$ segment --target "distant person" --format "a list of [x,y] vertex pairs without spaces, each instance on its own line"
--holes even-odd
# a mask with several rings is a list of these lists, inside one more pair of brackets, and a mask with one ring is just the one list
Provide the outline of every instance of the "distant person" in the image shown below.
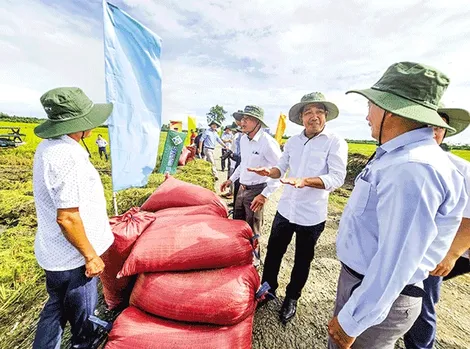
[[278,179],[288,173],[288,178],[281,179],[281,183],[286,184],[272,224],[263,271],[262,282],[268,282],[274,295],[278,286],[278,275],[283,257],[295,232],[295,259],[290,281],[286,290],[286,295],[280,313],[280,320],[285,323],[291,320],[296,314],[297,302],[307,281],[317,241],[324,229],[327,217],[329,193],[343,185],[346,173],[348,147],[345,140],[330,130],[325,123],[338,117],[339,111],[335,104],[326,100],[322,93],[316,92],[303,96],[300,102],[291,107],[289,114],[290,121],[305,128],[300,134],[290,137],[286,144],[285,149],[279,161],[273,168],[248,168],[248,170],[262,176]]
[[108,145],[107,141],[103,138],[101,134],[99,134],[97,138],[96,143],[97,144],[100,158],[101,160],[103,155],[105,156],[105,160],[108,161],[108,155],[106,150],[106,146]]
[[[231,148],[234,136],[233,135],[231,128],[228,126],[226,126],[222,135],[221,134],[221,138],[226,147],[222,149],[221,170],[225,172],[225,167],[229,168],[230,164],[228,158],[224,158],[224,154]],[[226,165],[227,162],[227,167]]]
[[95,104],[78,88],[63,87],[51,90],[45,93],[40,99],[49,119],[35,128],[34,132],[39,137],[44,139],[37,147],[34,158],[33,171],[33,190],[38,224],[35,241],[35,255],[40,266],[46,271],[46,286],[49,297],[41,313],[33,345],[33,349],[49,349],[60,348],[61,337],[67,321],[71,326],[71,348],[88,348],[92,341],[95,327],[87,318],[95,312],[98,298],[96,277],[101,274],[105,266],[100,256],[106,251],[113,242],[114,238],[109,225],[103,186],[99,174],[90,162],[88,154],[80,145],[79,141],[90,136],[92,130],[105,122],[112,110],[112,104]]
[[458,229],[467,200],[464,178],[433,139],[432,125],[455,131],[442,120],[437,111],[439,102],[449,83],[448,77],[436,69],[418,63],[400,62],[390,66],[381,78],[369,89],[348,91],[362,95],[368,99],[368,114],[366,118],[370,125],[372,137],[377,140],[379,145],[375,155],[356,178],[354,187],[340,221],[336,244],[337,254],[342,266],[339,276],[334,316],[328,324],[329,348],[342,348],[393,349],[397,340],[409,330],[420,314],[424,293],[423,281],[445,256]]
[[201,151],[199,151],[200,147],[199,148],[201,138],[203,134],[204,130],[200,129],[198,133],[194,140],[194,144],[196,148],[196,156],[202,159],[204,156],[203,150],[201,147]]
[[226,146],[219,136],[217,132],[217,128],[221,126],[217,120],[212,120],[209,124],[209,129],[207,129],[201,137],[199,144],[199,153],[204,153],[205,160],[212,164],[212,172],[216,180],[218,180],[218,175],[215,162],[214,154],[214,150],[217,142],[226,150]]
[[193,130],[189,131],[191,132],[190,141],[190,145],[193,145],[194,143],[195,137],[196,139],[197,133]]
[[[470,200],[468,200],[459,228],[450,248],[443,260],[437,266],[424,281],[424,289],[426,293],[423,299],[421,312],[418,318],[411,328],[404,336],[404,342],[407,349],[422,349],[433,348],[436,336],[437,319],[435,306],[439,299],[442,281],[470,272],[469,250],[470,248]],[[445,137],[452,136],[464,131],[468,126],[470,122],[470,113],[464,109],[452,108],[445,108],[441,107],[438,111],[443,120],[452,127],[456,129],[456,132],[452,133],[441,127],[434,127],[434,138],[439,145],[441,145]],[[469,162],[447,151],[450,160],[465,177],[467,180],[467,193],[470,193],[470,162]]]

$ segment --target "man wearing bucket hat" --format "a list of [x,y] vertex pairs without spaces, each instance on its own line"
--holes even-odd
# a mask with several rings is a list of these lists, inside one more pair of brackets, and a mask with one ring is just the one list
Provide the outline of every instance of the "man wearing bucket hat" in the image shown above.
[[276,165],[281,155],[281,152],[278,144],[273,137],[265,133],[262,129],[268,126],[264,122],[264,112],[262,108],[252,105],[247,105],[243,112],[237,112],[233,114],[234,118],[240,122],[241,128],[244,134],[240,139],[240,146],[241,162],[230,178],[221,185],[222,192],[232,184],[236,180],[240,179],[240,187],[235,202],[233,218],[244,220],[250,225],[255,234],[260,235],[263,221],[263,208],[266,201],[279,185],[278,181],[259,176],[246,170],[251,167],[270,167]]
[[[464,211],[462,220],[460,224],[459,228],[450,248],[445,257],[430,274],[428,278],[424,280],[424,287],[426,294],[423,298],[423,302],[421,312],[418,318],[411,328],[404,336],[404,342],[407,349],[422,349],[433,348],[436,335],[436,323],[437,319],[435,306],[439,299],[441,285],[443,281],[470,272],[469,250],[470,248],[470,200],[469,200]],[[434,127],[434,138],[438,144],[442,143],[445,137],[449,136],[453,136],[465,130],[470,123],[470,113],[464,109],[452,108],[445,108],[441,105],[438,111],[443,120],[457,132],[447,132],[445,128]],[[447,154],[452,163],[457,167],[467,180],[467,193],[470,193],[470,162],[469,162],[449,152]]]
[[203,153],[207,161],[212,164],[212,172],[216,180],[218,179],[218,175],[214,155],[214,150],[217,142],[225,149],[227,148],[223,141],[219,136],[217,132],[217,128],[222,126],[217,120],[213,120],[208,124],[209,128],[203,134],[199,142],[199,154]]
[[[223,155],[231,148],[234,136],[232,132],[232,129],[227,125],[224,129],[224,131],[221,136],[221,138],[224,143],[226,148],[223,148],[222,150],[221,167],[222,171],[225,171],[225,167],[229,168],[230,164],[226,157],[224,159]],[[227,167],[226,165],[227,162]]]
[[346,174],[347,156],[348,147],[346,141],[334,133],[328,130],[325,123],[336,118],[339,113],[337,106],[327,100],[321,92],[315,92],[303,96],[300,103],[295,104],[289,111],[289,120],[305,128],[301,133],[290,138],[285,145],[283,154],[277,165],[271,168],[256,168],[248,170],[263,176],[267,176],[271,178],[280,178],[289,172],[289,178],[281,179],[281,183],[288,184],[278,204],[278,209],[272,225],[263,272],[262,282],[268,282],[271,287],[271,292],[275,294],[278,284],[277,279],[282,259],[293,236],[296,232],[295,260],[291,275],[291,279],[286,291],[286,295],[280,314],[281,321],[285,323],[294,317],[296,312],[297,302],[307,281],[316,243],[325,226],[329,193],[343,185]]
[[342,348],[393,349],[396,341],[408,331],[420,313],[423,293],[422,282],[442,259],[449,248],[458,228],[467,199],[464,178],[434,140],[432,126],[454,130],[442,120],[437,112],[439,102],[449,83],[447,76],[435,69],[418,63],[401,62],[391,65],[372,89],[348,91],[364,95],[369,101],[369,110],[367,118],[371,128],[372,137],[380,142],[376,153],[356,179],[355,185],[341,218],[336,244],[338,257],[342,264],[338,285],[333,319],[328,324],[329,348]]
[[104,264],[100,257],[112,243],[114,238],[109,225],[103,188],[99,174],[89,160],[89,154],[80,146],[79,141],[91,135],[91,130],[105,122],[112,110],[112,104],[95,104],[78,88],[63,87],[48,91],[40,99],[48,118],[45,122],[35,128],[34,132],[39,137],[44,139],[37,147],[34,159],[33,172],[33,188],[38,224],[35,242],[35,255],[40,266],[46,271],[46,286],[49,298],[41,313],[34,342],[33,348],[55,348],[60,346],[61,336],[67,320],[71,325],[71,348],[87,348],[92,338],[94,328],[88,317],[93,314],[97,303],[97,277],[104,270]]

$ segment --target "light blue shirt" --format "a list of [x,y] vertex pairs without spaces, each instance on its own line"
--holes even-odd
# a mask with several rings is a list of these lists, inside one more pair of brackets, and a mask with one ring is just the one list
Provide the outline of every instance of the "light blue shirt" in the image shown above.
[[216,130],[209,129],[205,131],[201,137],[201,141],[203,142],[203,146],[207,148],[211,148],[214,149],[217,141],[221,146],[225,147],[225,145],[219,136]]
[[355,187],[346,206],[340,222],[337,240],[337,253],[340,260],[355,271],[365,276],[360,286],[355,290],[338,315],[339,322],[346,333],[350,336],[356,337],[368,328],[382,322],[388,314],[393,303],[406,285],[417,283],[425,279],[428,275],[445,256],[452,242],[460,223],[467,198],[465,179],[433,139],[433,130],[429,128],[422,128],[402,134],[379,147],[375,157],[356,178]]

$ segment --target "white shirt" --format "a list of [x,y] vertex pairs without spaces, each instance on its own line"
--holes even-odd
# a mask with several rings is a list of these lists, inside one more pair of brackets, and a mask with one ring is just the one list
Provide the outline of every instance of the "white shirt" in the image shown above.
[[98,146],[98,147],[102,148],[107,146],[107,144],[106,140],[102,138],[100,140],[99,137],[96,141],[96,143]]
[[111,231],[106,210],[106,202],[103,188],[99,174],[90,162],[88,154],[77,142],[68,136],[63,136],[56,139],[47,139],[41,142],[37,148],[34,158],[33,173],[33,188],[38,224],[35,242],[35,255],[40,266],[44,269],[50,271],[61,271],[75,269],[85,264],[84,258],[80,253],[65,237],[56,221],[57,217],[57,209],[78,207],[87,237],[98,255],[103,254],[113,242],[114,238]]
[[[466,184],[467,192],[470,196],[470,162],[455,155],[449,152],[448,151],[448,156],[451,161],[457,168],[459,170],[466,180]],[[463,218],[465,218],[470,219],[470,201],[469,199],[463,213]],[[470,258],[470,256],[469,251],[466,251],[463,255],[463,257],[468,258]]]
[[230,148],[232,144],[232,142],[228,142],[226,141],[233,140],[234,136],[232,133],[228,133],[223,132],[221,136],[221,138],[225,145]]
[[[230,147],[233,153],[238,154],[239,150],[237,149],[237,145],[236,143],[238,138],[241,137],[242,134],[238,132],[233,135],[233,137],[231,147]],[[230,159],[230,168],[233,169],[234,169],[236,165],[236,161]]]
[[257,175],[257,174],[247,171],[247,168],[256,167],[272,167],[276,165],[282,154],[278,144],[275,139],[261,130],[259,130],[251,141],[245,133],[241,138],[240,142],[241,162],[230,178],[232,182],[238,179],[240,180],[240,184],[247,185],[254,185],[263,183],[267,183],[267,187],[263,190],[262,195],[268,198],[280,185],[279,180]]
[[288,177],[320,177],[325,186],[325,190],[310,187],[296,188],[290,185],[286,185],[278,206],[278,212],[292,223],[304,226],[310,226],[318,224],[326,220],[329,193],[343,185],[346,174],[348,147],[346,141],[334,133],[330,132],[325,128],[320,134],[309,140],[305,135],[303,131],[299,134],[292,137],[285,143],[283,155],[276,166],[281,172],[281,177],[289,170]]

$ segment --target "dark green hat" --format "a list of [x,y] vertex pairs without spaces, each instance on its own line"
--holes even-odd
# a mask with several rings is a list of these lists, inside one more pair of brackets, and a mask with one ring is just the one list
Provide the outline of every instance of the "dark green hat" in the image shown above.
[[396,115],[423,123],[423,124],[445,128],[455,132],[455,130],[444,122],[437,112],[439,102],[441,98],[448,86],[450,81],[446,75],[431,67],[422,64],[410,62],[402,62],[391,65],[377,83],[369,89],[361,90],[351,90],[346,93],[357,93],[362,95],[381,108]]
[[48,118],[45,122],[35,127],[34,131],[37,136],[44,139],[57,137],[77,132],[85,131],[93,129],[103,124],[112,112],[113,106],[111,103],[101,104],[94,104],[85,94],[80,88],[72,87],[64,87],[51,90],[42,95],[40,99]]
[[244,110],[244,111],[235,112],[233,115],[234,118],[239,121],[244,117],[242,116],[250,116],[257,119],[264,127],[268,127],[265,123],[263,119],[264,119],[264,111],[261,107],[253,105],[247,105]]
[[456,130],[455,132],[451,131],[447,132],[445,136],[446,138],[460,133],[466,129],[470,123],[470,114],[467,110],[458,108],[445,108],[444,104],[440,103],[438,111],[439,114],[444,114],[448,116],[449,120],[449,126]]
[[230,125],[230,129],[233,131],[239,131],[242,129],[234,122]]
[[300,102],[291,107],[289,114],[289,119],[293,122],[302,126],[303,124],[301,117],[301,112],[304,106],[314,103],[320,103],[326,106],[328,112],[326,118],[326,122],[336,118],[339,114],[338,107],[334,103],[327,101],[323,94],[320,92],[314,92],[303,96]]
[[209,122],[208,126],[212,126],[210,125],[214,124],[218,127],[221,127],[221,123],[214,119],[213,120]]

